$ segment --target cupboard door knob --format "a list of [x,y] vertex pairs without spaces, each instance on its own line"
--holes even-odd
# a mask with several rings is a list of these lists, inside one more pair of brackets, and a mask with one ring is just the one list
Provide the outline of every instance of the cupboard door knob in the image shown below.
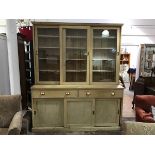
[[64,93],[67,95],[68,95],[72,94],[69,92]]
[[34,109],[34,115],[36,115],[36,111]]
[[115,94],[115,92],[112,92],[111,95],[114,96]]
[[41,91],[40,93],[41,95],[45,95],[45,92]]
[[87,97],[88,96],[92,94],[90,92],[86,92]]

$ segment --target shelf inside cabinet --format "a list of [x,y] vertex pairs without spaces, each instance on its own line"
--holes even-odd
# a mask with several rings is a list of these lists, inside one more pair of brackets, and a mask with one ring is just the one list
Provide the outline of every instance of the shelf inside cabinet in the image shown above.
[[66,36],[67,39],[71,39],[69,38],[74,39],[87,39],[87,37],[85,36]]
[[100,58],[96,58],[98,59],[93,59],[93,61],[115,61],[115,59],[106,59],[102,58],[104,59]]
[[66,61],[86,61],[86,59],[66,59]]
[[61,47],[50,47],[46,46],[45,48],[45,46],[41,46],[41,47],[38,48],[41,49],[59,49]]
[[41,72],[58,72],[59,73],[61,71],[57,70],[49,70],[45,69],[47,70],[43,69],[45,70],[38,70]]
[[93,72],[114,72],[111,70],[93,70]]
[[59,36],[53,35],[38,35],[38,37],[45,38],[59,38]]
[[73,49],[82,50],[86,50],[86,48],[84,47],[66,47],[66,49]]
[[60,59],[58,59],[51,57],[52,58],[48,57],[46,58],[39,58],[39,60],[49,60],[56,61],[60,61]]
[[101,36],[95,36],[92,38],[97,39],[116,39],[116,36],[103,37]]
[[86,70],[66,70],[66,72],[86,72]]
[[97,48],[93,48],[93,50],[114,50],[116,48],[112,47],[108,48],[110,47],[95,47]]

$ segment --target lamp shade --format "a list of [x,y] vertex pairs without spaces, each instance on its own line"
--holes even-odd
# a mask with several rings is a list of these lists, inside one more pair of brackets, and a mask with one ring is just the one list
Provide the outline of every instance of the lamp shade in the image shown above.
[[109,31],[108,30],[104,30],[103,32],[102,30],[102,37],[109,37]]

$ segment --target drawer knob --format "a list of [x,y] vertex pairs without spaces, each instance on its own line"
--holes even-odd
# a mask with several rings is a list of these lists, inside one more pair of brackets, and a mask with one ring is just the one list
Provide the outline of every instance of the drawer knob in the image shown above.
[[88,96],[92,94],[90,92],[86,92],[87,97]]
[[45,95],[45,92],[41,91],[40,93],[41,95]]
[[68,95],[72,94],[69,92],[64,93],[67,95]]
[[115,92],[112,92],[111,95],[114,96],[115,94]]

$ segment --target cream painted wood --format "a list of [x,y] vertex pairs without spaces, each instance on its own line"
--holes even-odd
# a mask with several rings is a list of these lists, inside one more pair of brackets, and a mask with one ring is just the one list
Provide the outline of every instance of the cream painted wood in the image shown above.
[[[62,49],[61,47],[62,53],[62,69],[63,67],[62,71],[62,75],[64,75],[60,78],[62,79],[61,84],[72,85],[77,85],[81,84],[82,85],[89,84],[89,60],[90,62],[89,57],[89,47],[90,49],[89,42],[89,27],[87,26],[61,26],[62,32]],[[86,76],[86,81],[84,82],[70,82],[72,81],[68,82],[66,80],[66,62],[65,64],[66,60],[66,38],[67,34],[66,36],[66,31],[67,29],[78,30],[86,30],[87,32],[87,39],[86,37],[87,41],[86,40],[87,44],[87,61]],[[75,46],[76,48],[76,45]]]
[[95,104],[95,126],[119,126],[119,122],[120,110],[120,100],[118,99],[96,99]]
[[[99,84],[104,84],[108,83],[109,85],[118,84],[119,84],[119,77],[120,61],[119,63],[120,58],[120,54],[121,38],[121,27],[117,28],[119,27],[107,27],[103,26],[99,27],[95,26],[97,27],[92,27],[91,30],[90,35],[91,35],[90,39],[91,37],[90,41],[91,43],[90,47],[91,45],[90,61],[90,84],[98,85]],[[101,29],[112,30],[116,30],[117,32],[117,44],[116,59],[116,65],[115,63],[116,67],[115,74],[116,78],[115,82],[108,82],[110,81],[104,82],[93,82],[93,67],[92,69],[93,65],[92,61],[93,59],[93,47],[94,49],[93,40],[93,30],[95,30],[96,29]]]
[[[39,78],[39,55],[38,57],[39,52],[38,54],[39,46],[38,38],[39,36],[37,30],[40,28],[44,28],[44,29],[48,28],[52,29],[54,28],[58,29],[60,28],[57,26],[37,26],[33,28],[34,32],[34,36],[35,34],[34,39],[34,41],[33,39],[35,49],[34,50],[34,60],[35,66],[34,64],[35,70],[35,78],[36,76],[35,81],[35,83],[40,84],[60,84],[60,81],[40,81]],[[59,49],[60,49],[60,44],[61,46],[60,41],[60,34],[61,36],[60,31],[59,29]],[[60,54],[60,50],[59,51]]]
[[73,127],[75,128],[71,127],[73,128],[56,127],[40,127],[32,128],[32,132],[37,133],[41,133],[45,134],[45,133],[49,134],[48,133],[52,134],[52,133],[56,134],[56,132],[63,132],[61,133],[68,132],[74,132],[72,131],[77,132],[82,132],[86,131],[86,132],[90,131],[91,133],[91,131],[95,132],[108,131],[117,131],[121,130],[120,126],[115,126],[111,127],[107,126],[109,127],[106,126],[102,127],[93,127],[89,126],[91,127]]
[[120,85],[110,85],[104,84],[106,85],[34,85],[32,86],[32,90],[44,89],[49,90],[53,90],[51,89],[56,90],[66,89],[64,90],[68,89],[70,90],[71,89],[75,90],[78,89],[78,90],[83,89],[81,90],[86,89],[92,89],[92,90],[96,89],[103,90],[101,89],[106,90],[112,90],[110,89],[114,90],[118,90],[122,91],[123,94],[123,90],[124,88]]
[[63,99],[35,99],[33,105],[33,127],[60,127],[64,126],[64,106]]
[[41,89],[43,90],[37,90],[32,92],[33,99],[34,98],[73,98],[78,97],[78,91],[76,90],[67,90],[69,89],[61,90],[47,90]]
[[[123,95],[123,88],[119,84],[119,67],[120,57],[119,59],[121,25],[113,24],[99,24],[91,23],[93,24],[85,23],[34,23],[34,45],[35,79],[36,79],[35,84],[31,89],[32,95],[32,107],[33,115],[32,113],[33,131],[86,131],[109,130],[120,130],[121,124],[122,107]],[[116,71],[116,77],[114,82],[92,82],[92,66],[93,52],[93,29],[102,29],[117,30],[117,37]],[[39,81],[38,45],[38,38],[37,29],[39,28],[58,28],[60,37],[59,36],[60,54],[60,82],[48,81]],[[66,40],[66,29],[79,30],[85,29],[87,32],[86,38],[87,58],[87,69],[86,73],[87,77],[85,82],[66,82],[65,76],[65,72],[66,46],[65,44]]]
[[[86,23],[88,24],[81,23],[83,24],[75,23],[34,23],[36,22],[32,23],[35,25],[34,32],[35,37],[34,38],[34,44],[35,50],[34,48],[35,56],[35,70],[36,70],[35,74],[36,80],[35,82],[39,84],[70,84],[74,85],[85,84],[90,84],[88,83],[95,85],[103,83],[104,84],[108,83],[109,85],[118,84],[119,84],[119,80],[118,76],[119,72],[119,62],[120,42],[120,35],[121,25],[111,24],[99,24],[91,23],[93,24]],[[116,82],[92,82],[92,64],[91,60],[92,60],[93,42],[92,37],[93,37],[92,30],[94,29],[99,29],[116,30],[117,32],[117,53],[118,53],[116,57]],[[87,78],[86,82],[65,82],[65,65],[63,62],[63,61],[65,58],[66,48],[64,44],[63,44],[65,41],[65,35],[66,37],[65,29],[86,29],[87,31],[87,74]],[[38,54],[38,38],[37,29],[39,28],[58,28],[60,37],[59,39],[60,47],[60,56],[61,60],[60,65],[60,81],[56,82],[50,81],[39,81],[39,73]]]
[[94,104],[93,100],[75,99],[66,99],[65,102],[66,111],[65,112],[66,117],[64,118],[66,118],[65,123],[66,121],[66,127],[74,127],[76,126],[81,127],[85,127],[92,126],[93,122],[93,114],[94,116],[93,107],[93,102]]
[[82,97],[87,98],[121,98],[123,97],[122,90],[112,89],[107,89],[99,90],[95,89],[91,90],[89,89],[85,89],[87,90],[79,90],[79,97],[84,98]]

